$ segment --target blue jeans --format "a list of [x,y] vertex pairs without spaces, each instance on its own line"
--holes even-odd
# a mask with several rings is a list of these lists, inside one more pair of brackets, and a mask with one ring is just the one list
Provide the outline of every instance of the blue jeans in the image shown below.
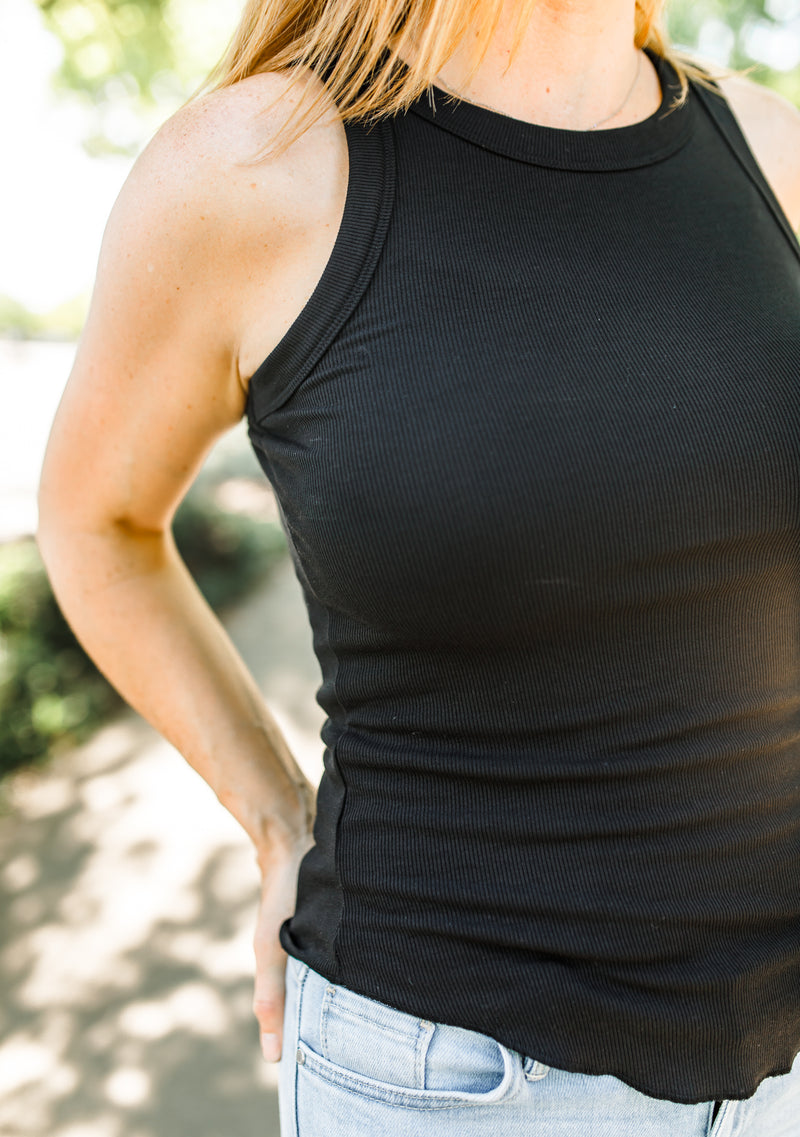
[[613,1077],[576,1074],[549,1067],[509,1049],[485,1035],[416,1018],[333,984],[290,956],[287,967],[283,1053],[279,1073],[281,1137],[800,1137],[800,1059],[788,1075],[766,1079],[749,1100],[733,1101],[684,1105],[648,1097]]

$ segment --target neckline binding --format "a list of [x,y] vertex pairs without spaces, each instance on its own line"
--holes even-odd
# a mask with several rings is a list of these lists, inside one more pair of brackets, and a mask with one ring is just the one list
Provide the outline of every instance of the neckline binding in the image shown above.
[[531,164],[566,170],[621,170],[649,165],[669,157],[683,146],[691,135],[695,119],[695,102],[691,88],[685,104],[672,110],[673,99],[680,93],[680,83],[674,67],[648,47],[645,52],[656,68],[662,91],[662,99],[658,110],[644,120],[624,127],[586,131],[563,129],[529,123],[454,97],[440,88],[433,86],[430,95],[424,94],[409,107],[411,111],[433,124],[483,148]]

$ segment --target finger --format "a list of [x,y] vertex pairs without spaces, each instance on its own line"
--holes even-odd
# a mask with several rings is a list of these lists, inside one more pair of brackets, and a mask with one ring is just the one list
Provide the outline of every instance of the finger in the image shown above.
[[257,961],[255,990],[253,1008],[259,1027],[261,1048],[264,1059],[269,1062],[276,1062],[280,1059],[282,1048],[283,1020],[285,999],[285,953],[282,961],[273,963],[262,960]]
[[262,879],[262,887],[253,945],[255,954],[255,985],[253,1009],[259,1024],[262,1050],[265,1060],[272,1062],[278,1061],[281,1055],[285,996],[285,979],[287,956],[280,943],[279,932],[281,925],[294,909],[299,856],[293,854],[288,857],[276,858]]

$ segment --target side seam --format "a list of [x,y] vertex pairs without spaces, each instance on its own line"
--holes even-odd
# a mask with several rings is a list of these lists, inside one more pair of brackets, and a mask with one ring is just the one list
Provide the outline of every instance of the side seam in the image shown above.
[[338,775],[342,788],[342,796],[334,830],[333,855],[335,876],[339,891],[339,903],[338,920],[332,936],[331,947],[331,957],[335,975],[338,983],[341,972],[339,953],[340,934],[345,918],[345,894],[341,861],[341,834],[342,824],[348,802],[348,785],[337,756],[337,748],[342,734],[347,728],[347,715],[338,693],[337,687],[340,665],[338,656],[331,642],[330,633],[331,614],[328,610],[326,627],[327,641],[327,648],[335,662],[332,680],[332,695],[342,714],[343,725],[334,742],[331,754],[331,760]]

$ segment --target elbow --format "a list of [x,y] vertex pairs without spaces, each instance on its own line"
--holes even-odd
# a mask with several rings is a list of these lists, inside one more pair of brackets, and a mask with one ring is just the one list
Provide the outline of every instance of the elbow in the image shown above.
[[69,511],[67,507],[69,496],[65,491],[65,481],[52,466],[46,453],[44,463],[40,473],[36,496],[37,520],[34,537],[48,574],[56,562],[56,549],[68,518]]
[[48,494],[44,492],[40,483],[36,499],[37,513],[37,524],[33,535],[41,557],[48,574],[52,576],[52,568],[56,562],[55,547],[58,528],[58,511]]
[[74,509],[70,509],[69,496],[62,485],[45,471],[40,479],[36,497],[37,515],[36,529],[33,535],[46,570],[52,579],[59,563],[63,563],[71,533],[73,540],[80,527]]
[[111,578],[152,570],[168,559],[171,532],[168,526],[144,524],[142,518],[132,517],[126,500],[124,509],[118,497],[109,492],[108,484],[92,485],[92,478],[76,478],[71,470],[67,476],[61,476],[53,465],[45,462],[37,492],[37,523],[34,536],[43,563],[56,594],[79,592],[88,599]]

